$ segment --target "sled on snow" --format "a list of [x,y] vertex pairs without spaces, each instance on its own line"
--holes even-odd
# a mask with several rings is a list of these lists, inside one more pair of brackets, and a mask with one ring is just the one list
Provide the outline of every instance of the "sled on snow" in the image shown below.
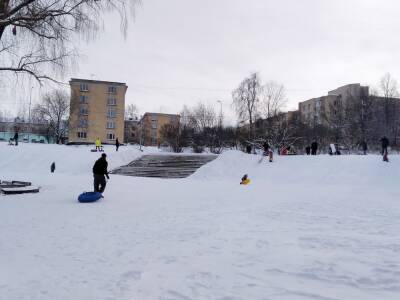
[[31,186],[31,182],[17,181],[0,181],[0,189],[3,188],[7,188],[22,187]]
[[1,188],[1,192],[6,195],[18,194],[33,193],[38,193],[40,188],[39,187],[31,186],[21,186],[19,187],[5,187]]
[[34,193],[38,193],[40,188],[35,186],[31,186],[31,182],[17,181],[0,181],[0,192],[7,195],[16,194]]
[[102,194],[98,192],[85,192],[81,194],[80,194],[78,198],[78,201],[81,203],[88,203],[95,202],[102,198],[103,198]]

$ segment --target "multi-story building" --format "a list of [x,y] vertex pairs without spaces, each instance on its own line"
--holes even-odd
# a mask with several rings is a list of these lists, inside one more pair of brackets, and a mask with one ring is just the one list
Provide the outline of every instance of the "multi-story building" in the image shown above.
[[71,93],[69,127],[69,143],[74,144],[83,144],[94,143],[97,137],[105,144],[115,143],[117,137],[121,143],[124,139],[124,124],[125,96],[127,89],[126,83],[104,81],[81,79],[72,78],[70,81]]
[[299,110],[300,116],[302,121],[310,125],[317,125],[326,124],[327,116],[336,114],[352,100],[361,99],[364,97],[368,97],[369,93],[369,86],[362,86],[359,84],[349,84],[328,92],[328,95],[320,97],[307,100],[299,103]]
[[139,122],[141,122],[137,119],[127,119],[129,120],[125,120],[124,131],[124,143],[127,143],[138,144],[141,142],[140,137],[140,129]]
[[140,121],[140,131],[142,143],[146,146],[160,146],[163,142],[161,134],[161,130],[164,125],[169,124],[176,126],[178,126],[180,121],[180,116],[174,114],[152,113],[145,113]]

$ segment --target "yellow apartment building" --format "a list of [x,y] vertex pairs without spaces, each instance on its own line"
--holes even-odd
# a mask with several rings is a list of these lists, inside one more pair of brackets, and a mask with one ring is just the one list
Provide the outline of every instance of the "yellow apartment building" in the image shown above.
[[96,138],[100,138],[103,144],[114,144],[117,137],[121,143],[124,141],[124,124],[125,96],[127,89],[126,83],[104,81],[81,79],[72,78],[70,81],[71,94],[70,105],[69,130],[69,144],[91,144],[95,142]]
[[180,116],[175,114],[153,113],[146,112],[141,119],[139,124],[141,132],[141,137],[143,145],[148,146],[160,146],[163,142],[161,134],[161,130],[164,125],[169,124],[174,125],[178,127],[180,120]]

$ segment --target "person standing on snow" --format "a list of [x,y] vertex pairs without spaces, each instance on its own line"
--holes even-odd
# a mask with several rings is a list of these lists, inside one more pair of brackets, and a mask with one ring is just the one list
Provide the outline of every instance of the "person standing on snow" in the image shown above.
[[318,145],[317,141],[315,140],[314,140],[311,145],[311,155],[317,155]]
[[116,138],[116,143],[115,141],[116,148],[117,153],[120,146],[120,144],[118,138]]
[[107,170],[108,166],[108,162],[106,160],[106,155],[107,154],[103,153],[100,158],[96,161],[93,167],[94,185],[94,191],[96,192],[103,193],[105,189],[106,185],[106,181],[105,177],[107,177],[107,179],[109,179],[109,175]]
[[265,141],[263,145],[263,152],[264,156],[268,156],[269,154],[269,149],[270,147],[267,141]]
[[101,151],[101,141],[99,137],[95,140],[95,145],[96,151]]
[[388,149],[387,149],[389,145],[389,141],[387,137],[385,135],[384,138],[383,136],[381,140],[382,150],[382,155],[384,155],[388,153]]
[[367,155],[367,149],[368,151],[367,143],[364,139],[361,143],[361,147],[364,155]]
[[14,138],[15,146],[18,146],[18,141],[19,135],[17,130],[14,135]]
[[305,151],[306,151],[306,155],[310,155],[311,153],[311,148],[308,144],[308,146],[306,146]]

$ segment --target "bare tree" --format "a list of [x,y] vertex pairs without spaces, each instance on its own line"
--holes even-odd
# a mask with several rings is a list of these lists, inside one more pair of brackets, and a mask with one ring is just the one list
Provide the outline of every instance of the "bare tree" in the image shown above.
[[273,81],[270,81],[263,85],[262,88],[260,108],[261,112],[266,119],[273,117],[279,114],[285,106],[287,102],[287,99],[285,94],[285,90],[284,86]]
[[260,77],[259,77],[258,73],[252,73],[240,83],[239,87],[232,92],[233,104],[237,115],[240,121],[243,122],[249,121],[249,127],[248,136],[250,141],[254,136],[254,128],[253,124],[259,107],[260,95],[262,90]]
[[57,143],[59,143],[64,135],[66,128],[63,123],[66,119],[68,115],[69,111],[69,95],[63,90],[56,90],[56,91],[48,93],[43,97],[42,102],[36,105],[34,109],[35,114],[39,115],[41,119],[47,121],[49,125],[49,128]]
[[385,135],[388,135],[390,131],[394,129],[395,125],[396,117],[396,104],[394,98],[399,96],[398,89],[398,84],[396,80],[387,72],[381,79],[380,84],[380,88],[384,103],[383,107],[384,111],[385,129],[384,128]]
[[199,102],[196,107],[195,106],[190,114],[190,122],[195,129],[199,132],[203,132],[207,128],[211,128],[215,126],[217,122],[217,118],[216,113],[214,109],[211,105],[207,105],[203,103]]
[[87,39],[94,38],[102,24],[102,12],[107,11],[118,11],[120,18],[122,31],[126,35],[128,22],[128,16],[139,0],[16,0],[0,0],[0,72],[11,72],[15,74],[28,74],[40,82],[47,79],[55,81],[53,76],[47,74],[49,66],[55,71],[62,71],[71,64],[77,53],[72,42],[75,33],[79,33],[84,35]]
[[137,120],[138,118],[138,111],[139,113],[137,106],[134,104],[130,104],[126,107],[125,112],[125,118],[132,120]]

